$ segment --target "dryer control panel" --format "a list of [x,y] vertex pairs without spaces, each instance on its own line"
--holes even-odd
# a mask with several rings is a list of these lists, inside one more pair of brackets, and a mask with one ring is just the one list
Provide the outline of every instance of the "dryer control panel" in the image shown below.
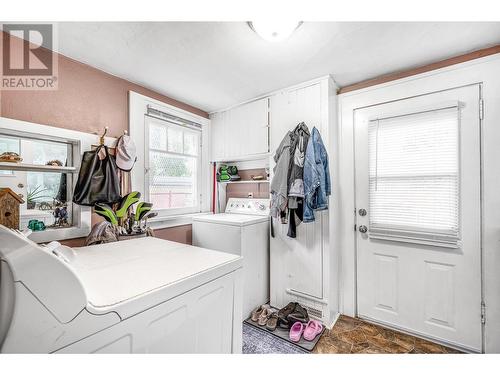
[[235,214],[243,214],[263,216],[268,216],[270,211],[270,199],[244,198],[229,198],[226,207],[225,212]]

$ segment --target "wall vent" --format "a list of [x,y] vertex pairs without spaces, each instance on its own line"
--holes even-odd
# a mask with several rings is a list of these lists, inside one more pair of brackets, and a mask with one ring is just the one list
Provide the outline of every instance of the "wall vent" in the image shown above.
[[322,320],[323,318],[323,311],[306,305],[304,306],[308,312],[309,315]]

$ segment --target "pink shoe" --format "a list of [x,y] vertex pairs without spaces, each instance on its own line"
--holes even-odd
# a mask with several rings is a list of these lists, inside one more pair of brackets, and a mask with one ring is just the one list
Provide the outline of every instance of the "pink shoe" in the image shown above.
[[299,342],[300,340],[305,327],[305,325],[303,323],[299,322],[295,322],[292,326],[289,333],[289,337],[291,341],[295,342]]
[[303,336],[305,340],[309,341],[313,341],[316,337],[316,336],[322,332],[323,328],[322,323],[317,320],[310,320],[307,324],[307,326],[305,327]]

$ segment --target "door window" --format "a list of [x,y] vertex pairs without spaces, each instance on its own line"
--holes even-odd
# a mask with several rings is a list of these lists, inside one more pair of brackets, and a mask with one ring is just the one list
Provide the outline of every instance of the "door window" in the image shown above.
[[459,236],[459,106],[370,120],[368,125],[369,169],[369,203],[370,237],[404,239],[411,242],[421,240],[444,244],[446,246],[456,246]]

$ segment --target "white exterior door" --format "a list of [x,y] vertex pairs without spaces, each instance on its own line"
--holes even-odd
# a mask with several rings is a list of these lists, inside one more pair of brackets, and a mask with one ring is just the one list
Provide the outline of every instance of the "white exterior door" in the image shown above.
[[357,294],[358,316],[472,351],[482,351],[481,320],[481,277],[480,124],[479,113],[480,85],[472,85],[355,110],[355,133],[357,272]]

